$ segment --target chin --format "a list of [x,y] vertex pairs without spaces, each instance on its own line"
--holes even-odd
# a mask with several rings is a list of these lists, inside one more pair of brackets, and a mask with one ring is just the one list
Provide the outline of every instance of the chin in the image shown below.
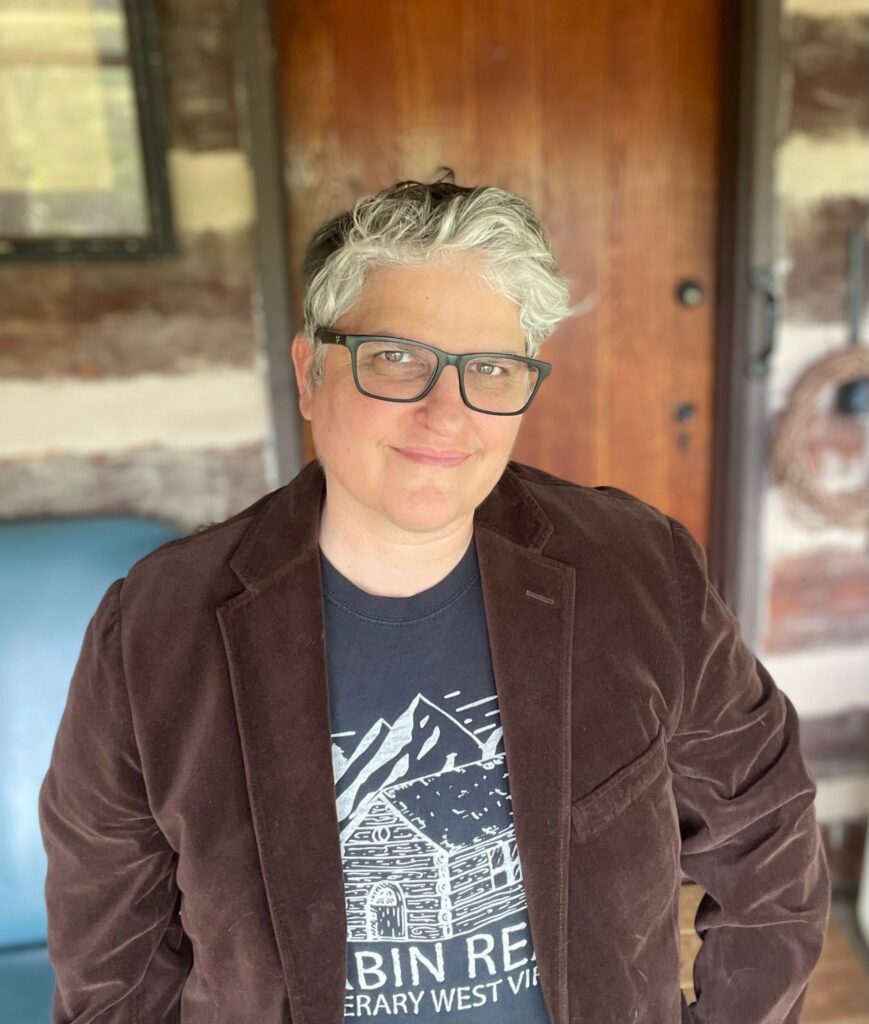
[[412,532],[435,532],[447,526],[463,513],[454,501],[448,500],[441,496],[416,496],[403,500],[399,500],[389,504],[385,510],[391,521],[402,529]]

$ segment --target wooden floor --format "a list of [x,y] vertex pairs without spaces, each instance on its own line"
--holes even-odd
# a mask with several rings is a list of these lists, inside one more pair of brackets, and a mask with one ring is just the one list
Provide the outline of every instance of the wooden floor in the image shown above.
[[[811,977],[800,1024],[869,1024],[869,953],[861,943],[854,920],[853,904],[835,901],[821,958]],[[700,946],[700,940],[693,928],[694,914],[704,891],[699,886],[687,885],[682,887],[680,909],[680,928],[682,944],[682,963],[681,986],[689,1003],[695,999],[692,978],[693,961]]]

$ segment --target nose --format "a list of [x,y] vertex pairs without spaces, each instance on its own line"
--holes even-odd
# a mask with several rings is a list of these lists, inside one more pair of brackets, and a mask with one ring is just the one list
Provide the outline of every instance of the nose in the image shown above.
[[457,368],[452,366],[446,366],[429,394],[417,404],[419,417],[423,419],[428,427],[439,432],[449,433],[469,412],[462,399]]

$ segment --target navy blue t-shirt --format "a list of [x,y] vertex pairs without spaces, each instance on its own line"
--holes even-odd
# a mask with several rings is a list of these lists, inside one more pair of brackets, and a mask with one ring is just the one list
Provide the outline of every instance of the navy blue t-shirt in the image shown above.
[[333,759],[348,922],[348,955],[344,1019],[455,1024],[548,1024],[549,1019],[539,985],[513,823],[506,761],[475,546],[473,540],[462,560],[442,582],[410,598],[372,597],[341,575],[321,553]]

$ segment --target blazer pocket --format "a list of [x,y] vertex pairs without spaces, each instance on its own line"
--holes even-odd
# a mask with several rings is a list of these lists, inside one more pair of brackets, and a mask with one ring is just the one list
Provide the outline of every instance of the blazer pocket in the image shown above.
[[599,834],[652,784],[664,768],[667,758],[667,754],[664,730],[662,725],[655,738],[642,754],[619,770],[612,776],[590,793],[572,803],[571,812],[574,831],[580,841],[585,841]]

